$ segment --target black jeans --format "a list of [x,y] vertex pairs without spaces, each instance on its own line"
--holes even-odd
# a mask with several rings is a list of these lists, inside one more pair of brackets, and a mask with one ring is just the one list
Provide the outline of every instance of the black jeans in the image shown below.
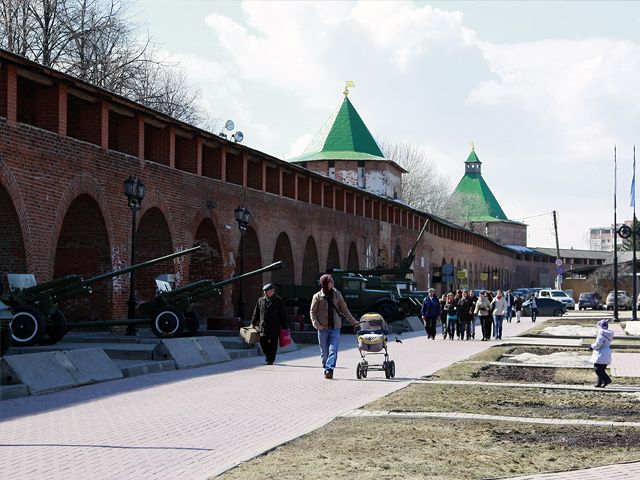
[[268,363],[274,363],[278,347],[279,336],[260,336],[260,344],[263,351],[265,355],[265,361]]
[[431,338],[435,338],[436,332],[436,325],[437,317],[424,317],[426,318],[425,323],[425,329],[428,337]]
[[489,316],[480,316],[480,321],[482,330],[483,338],[484,339],[490,339],[491,335],[492,327],[492,321],[491,316],[487,315]]
[[612,379],[610,377],[606,372],[607,365],[603,364],[594,364],[594,370],[598,378],[598,385],[604,386],[611,383]]

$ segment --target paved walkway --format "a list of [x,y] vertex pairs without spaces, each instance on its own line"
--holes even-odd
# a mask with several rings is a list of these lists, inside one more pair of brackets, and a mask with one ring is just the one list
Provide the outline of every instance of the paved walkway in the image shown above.
[[[371,372],[367,379],[355,380],[355,368],[359,358],[353,335],[343,335],[338,369],[333,381],[324,380],[316,346],[279,356],[276,365],[266,367],[260,358],[248,358],[196,369],[166,372],[76,388],[43,396],[8,400],[0,403],[0,473],[13,480],[34,479],[206,479],[285,442],[323,426],[337,416],[358,408],[453,363],[492,346],[497,342],[427,340],[422,332],[401,335],[403,343],[390,342],[389,352],[396,365],[397,378],[387,381],[382,372]],[[504,324],[504,337],[520,334],[532,325],[526,322]]]
[[616,464],[607,466],[599,467],[576,471],[544,474],[539,474],[514,477],[504,480],[601,480],[605,479],[612,480],[636,480],[640,479],[640,462],[634,462],[632,463]]

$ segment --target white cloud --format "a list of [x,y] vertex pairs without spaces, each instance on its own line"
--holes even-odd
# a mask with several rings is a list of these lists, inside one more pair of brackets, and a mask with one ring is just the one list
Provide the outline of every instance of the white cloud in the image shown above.
[[[213,13],[205,19],[216,45],[207,59],[186,55],[180,59],[201,87],[207,102],[215,112],[227,112],[248,134],[248,143],[269,153],[288,152],[288,157],[300,154],[339,101],[343,80],[355,80],[357,87],[349,96],[371,130],[384,133],[386,138],[423,144],[434,164],[456,183],[463,173],[470,140],[475,141],[485,177],[507,214],[525,216],[555,209],[562,213],[567,230],[560,235],[562,244],[580,246],[585,228],[609,221],[609,167],[613,143],[627,147],[619,172],[620,185],[627,185],[629,148],[635,139],[640,108],[640,89],[636,88],[640,70],[640,45],[626,40],[598,38],[574,40],[549,40],[516,44],[493,44],[482,40],[482,32],[475,32],[460,13],[409,2],[242,2],[241,15],[233,18]],[[532,243],[550,245],[547,230],[533,226]]]

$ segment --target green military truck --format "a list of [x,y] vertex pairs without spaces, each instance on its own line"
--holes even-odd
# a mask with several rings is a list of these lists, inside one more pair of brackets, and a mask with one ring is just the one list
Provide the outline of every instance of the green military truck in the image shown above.
[[[386,289],[369,286],[369,279],[361,275],[349,272],[343,272],[336,270],[331,272],[336,289],[340,291],[346,302],[349,309],[355,317],[370,312],[376,312],[382,315],[388,323],[405,318],[405,312],[396,295]],[[298,307],[297,313],[305,316],[305,320],[309,322],[309,312],[312,298],[315,293],[319,291],[320,286],[278,285],[278,293],[284,299],[287,306]]]

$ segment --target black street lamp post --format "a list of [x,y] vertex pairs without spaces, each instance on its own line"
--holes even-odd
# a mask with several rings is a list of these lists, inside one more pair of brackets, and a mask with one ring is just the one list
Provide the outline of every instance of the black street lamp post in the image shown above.
[[[140,210],[145,191],[145,187],[142,181],[136,177],[130,176],[124,183],[124,192],[127,197],[132,214],[131,245],[131,265],[134,265],[135,259],[135,243],[136,221],[136,213]],[[134,293],[134,271],[130,271],[130,287],[128,305],[128,319],[134,319],[136,303]],[[137,330],[134,324],[127,325],[126,335],[136,335]]]
[[[244,237],[250,218],[250,211],[244,206],[235,209],[235,218],[238,223],[240,234],[240,246],[239,250],[240,262],[240,275],[244,274]],[[244,319],[244,284],[243,279],[240,279],[239,286],[239,295],[238,314],[242,322]]]

